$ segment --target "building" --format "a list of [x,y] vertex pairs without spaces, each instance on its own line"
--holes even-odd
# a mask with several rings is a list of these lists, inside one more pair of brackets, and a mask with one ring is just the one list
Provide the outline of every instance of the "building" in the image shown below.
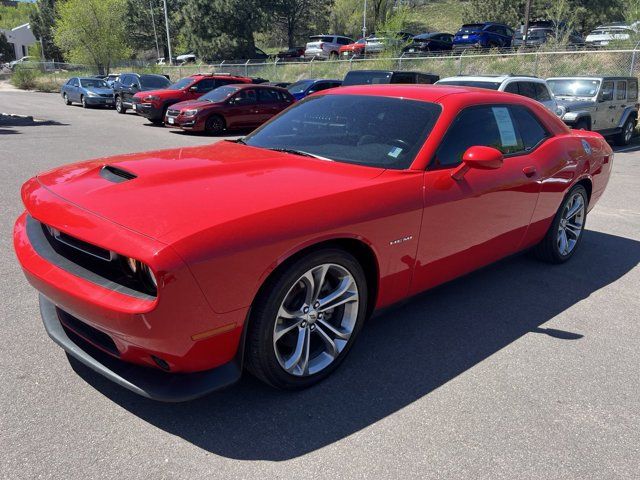
[[35,44],[37,40],[32,31],[29,22],[9,30],[0,29],[0,33],[5,35],[9,43],[13,46],[15,54],[15,58],[18,59],[28,55],[29,47]]

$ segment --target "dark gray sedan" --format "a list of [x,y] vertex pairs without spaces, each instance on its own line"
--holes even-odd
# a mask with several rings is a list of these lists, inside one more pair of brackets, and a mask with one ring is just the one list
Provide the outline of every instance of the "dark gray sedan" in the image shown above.
[[92,106],[114,106],[114,93],[112,88],[108,86],[104,80],[97,78],[92,78],[74,77],[61,87],[61,93],[66,105],[70,105],[74,102],[79,103],[85,108]]

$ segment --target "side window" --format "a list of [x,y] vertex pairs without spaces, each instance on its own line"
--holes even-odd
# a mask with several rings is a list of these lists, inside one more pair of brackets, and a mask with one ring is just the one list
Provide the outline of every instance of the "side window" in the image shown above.
[[551,100],[551,96],[548,89],[545,84],[539,83],[537,83],[533,85],[535,85],[536,93],[536,99],[540,102],[550,101]]
[[322,82],[317,84],[309,90],[309,94],[320,91],[328,89],[332,87],[331,83],[326,82]]
[[618,81],[616,84],[616,99],[619,100],[625,100],[626,98],[627,82],[625,81]]
[[75,86],[76,79],[75,78],[71,78],[67,83],[67,85],[71,86]]
[[628,83],[628,100],[631,101],[637,101],[638,97],[638,84],[637,80],[630,80]]
[[261,103],[277,103],[281,101],[279,97],[279,92],[271,89],[258,89],[258,101]]
[[511,82],[506,86],[504,91],[508,93],[517,94],[519,94],[518,82]]
[[349,39],[345,38],[338,38],[337,41],[338,39],[337,43],[341,45],[347,45],[351,43]]
[[536,84],[531,82],[520,82],[519,87],[519,94],[532,99],[537,99],[537,97]]
[[508,107],[502,106],[482,106],[467,108],[460,113],[449,128],[436,152],[433,162],[433,167],[451,167],[459,164],[466,150],[472,146],[489,146],[498,149],[504,153],[511,153],[523,150],[523,146],[517,135]]
[[196,92],[203,93],[208,92],[216,88],[216,80],[212,78],[204,78],[195,85],[196,89]]
[[415,83],[415,74],[411,73],[395,73],[392,77],[390,83],[395,84],[411,84]]
[[524,107],[516,106],[511,106],[510,110],[518,132],[518,135],[525,151],[533,149],[549,135],[546,130],[535,116],[534,114]]
[[430,77],[429,77],[426,75],[424,75],[419,73],[417,74],[416,83],[421,84],[431,84]]
[[236,94],[234,98],[235,98],[234,103],[237,105],[248,105],[256,103],[257,100],[256,95],[256,91],[252,89],[243,89]]
[[613,96],[614,84],[612,81],[607,81],[603,83],[600,98],[603,101],[609,101],[613,100]]

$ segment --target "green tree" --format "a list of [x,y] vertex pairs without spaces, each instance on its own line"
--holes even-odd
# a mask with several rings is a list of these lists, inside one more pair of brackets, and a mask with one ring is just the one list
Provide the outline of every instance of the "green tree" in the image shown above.
[[[156,35],[161,56],[168,57],[168,52],[164,14],[163,0],[126,0],[126,10],[123,20],[127,34],[128,43],[135,52],[146,52],[153,51],[156,55]],[[167,0],[167,6],[172,47],[174,47],[182,29],[182,18],[179,12],[186,0]]]
[[0,33],[0,63],[3,63],[11,61],[15,59],[15,52],[13,47],[8,41],[6,37],[3,33]]
[[182,32],[185,43],[200,57],[207,60],[226,58],[231,59],[253,58],[255,50],[254,32],[259,31],[265,19],[266,5],[259,0],[191,0],[182,7],[181,14],[184,24]]
[[53,29],[55,22],[55,0],[36,0],[35,7],[30,13],[29,19],[34,36],[42,41],[45,59],[52,59],[58,61],[62,61],[62,54],[59,48],[55,44],[53,38]]
[[[356,38],[360,37],[362,33],[363,20],[364,0],[335,0],[330,19],[332,32],[346,34]],[[366,25],[368,34],[377,31],[392,16],[396,2],[392,0],[367,0]]]
[[126,33],[122,20],[126,8],[125,0],[66,0],[58,5],[56,22],[54,29],[54,41],[57,47],[61,49],[71,62],[95,66],[100,74],[107,73],[114,62],[127,57],[130,53],[126,40]]
[[325,23],[333,3],[332,1],[302,0],[272,0],[266,3],[268,18],[273,21],[282,37],[286,40],[288,47],[292,47],[296,46],[297,42],[312,31]]

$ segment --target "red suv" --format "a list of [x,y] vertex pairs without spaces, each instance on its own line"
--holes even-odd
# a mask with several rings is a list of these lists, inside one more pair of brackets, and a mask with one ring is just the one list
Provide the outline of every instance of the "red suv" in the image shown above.
[[181,102],[172,106],[167,110],[164,124],[192,131],[205,131],[212,134],[219,134],[225,130],[255,128],[270,119],[295,102],[294,98],[286,89],[267,85],[251,85],[238,84],[224,86],[210,92],[196,100]]
[[179,102],[194,100],[207,93],[223,85],[234,84],[252,83],[252,79],[246,77],[227,75],[229,74],[196,74],[182,79],[165,89],[140,92],[134,95],[132,101],[132,106],[135,112],[140,115],[147,118],[153,123],[158,124],[162,124],[164,117],[169,106]]

